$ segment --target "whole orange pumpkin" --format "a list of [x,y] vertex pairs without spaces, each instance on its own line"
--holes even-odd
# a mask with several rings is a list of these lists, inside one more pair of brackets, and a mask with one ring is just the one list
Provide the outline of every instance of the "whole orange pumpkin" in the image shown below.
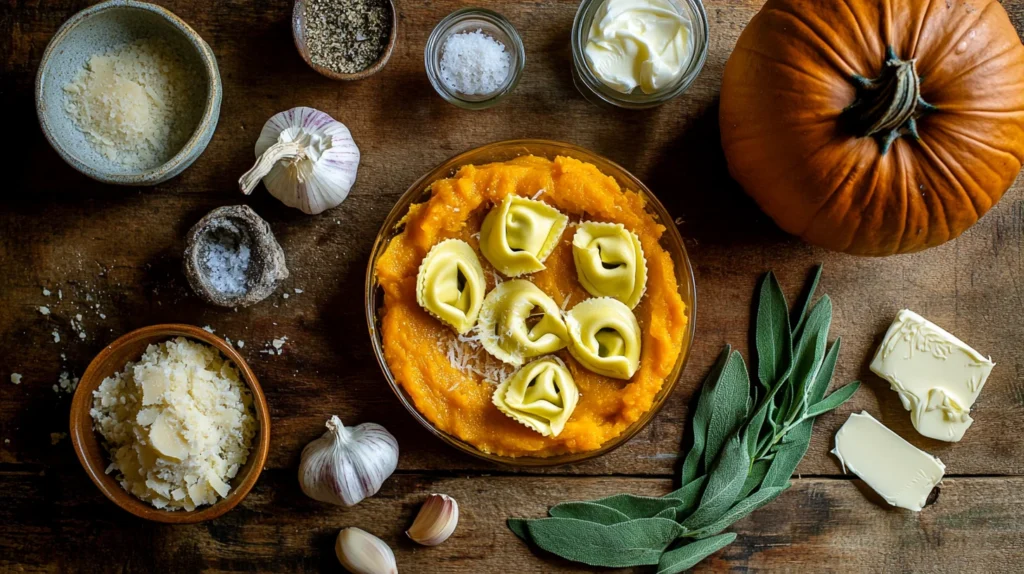
[[1024,47],[1001,4],[992,0],[769,0],[742,33],[725,69],[721,93],[720,128],[730,173],[781,228],[815,245],[856,254],[881,255],[918,251],[957,237],[995,204],[1013,182],[1024,160]]

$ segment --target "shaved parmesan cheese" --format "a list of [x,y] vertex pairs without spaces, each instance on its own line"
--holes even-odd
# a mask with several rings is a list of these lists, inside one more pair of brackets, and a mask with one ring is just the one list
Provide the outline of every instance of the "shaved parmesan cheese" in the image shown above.
[[128,363],[123,370],[105,379],[93,394],[93,407],[90,412],[96,429],[103,438],[111,457],[108,473],[116,472],[118,480],[124,489],[155,507],[170,510],[192,510],[199,506],[213,503],[230,492],[230,482],[247,459],[256,428],[251,395],[240,378],[236,367],[214,348],[181,337],[155,345],[150,345],[137,363]]

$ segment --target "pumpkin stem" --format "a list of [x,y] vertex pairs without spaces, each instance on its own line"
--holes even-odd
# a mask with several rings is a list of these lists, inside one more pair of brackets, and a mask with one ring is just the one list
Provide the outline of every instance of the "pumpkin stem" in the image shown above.
[[874,137],[878,140],[881,153],[885,154],[895,139],[906,134],[918,140],[917,120],[924,113],[935,110],[934,106],[923,101],[920,94],[921,78],[917,72],[915,59],[903,60],[896,56],[894,49],[889,46],[881,74],[878,78],[872,79],[855,76],[851,79],[858,89],[858,99],[844,113],[854,133],[860,137]]

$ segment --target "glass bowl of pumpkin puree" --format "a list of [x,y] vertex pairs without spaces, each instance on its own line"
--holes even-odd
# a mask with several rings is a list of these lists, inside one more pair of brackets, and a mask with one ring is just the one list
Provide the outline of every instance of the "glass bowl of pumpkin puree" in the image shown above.
[[[365,311],[375,354],[388,383],[406,409],[428,431],[455,448],[488,461],[515,466],[563,465],[598,457],[626,443],[653,419],[681,378],[694,336],[696,296],[692,267],[673,219],[650,190],[624,168],[583,148],[549,140],[512,140],[485,145],[450,158],[416,181],[396,203],[376,239],[366,274]],[[629,380],[613,379],[587,370],[564,349],[554,353],[570,369],[579,391],[578,404],[558,436],[544,436],[502,413],[491,401],[497,384],[516,369],[488,355],[470,335],[461,335],[417,305],[416,276],[425,254],[440,241],[456,238],[467,242],[478,254],[489,292],[503,278],[479,252],[479,232],[484,216],[509,193],[546,202],[568,216],[570,222],[541,271],[522,277],[532,282],[566,310],[591,297],[579,282],[571,249],[575,225],[584,220],[620,223],[639,237],[648,267],[647,291],[633,311],[641,328],[640,366]]]

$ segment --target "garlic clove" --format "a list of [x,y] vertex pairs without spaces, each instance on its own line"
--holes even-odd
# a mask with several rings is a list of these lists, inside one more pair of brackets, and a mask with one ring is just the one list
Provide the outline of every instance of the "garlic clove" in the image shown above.
[[354,527],[341,529],[336,540],[335,549],[337,557],[342,566],[354,574],[397,574],[398,570],[393,552],[385,542],[373,535],[361,529]]
[[406,532],[407,537],[420,544],[427,546],[434,546],[442,543],[450,537],[458,524],[459,510],[457,501],[453,498],[443,494],[431,494],[423,504],[412,525]]
[[324,435],[308,444],[303,450],[298,471],[298,477],[301,489],[309,497],[322,502],[351,506],[378,492],[382,484],[396,469],[398,458],[398,445],[396,439],[382,426],[372,423],[365,423],[351,428],[345,427],[337,416],[332,416],[326,423],[328,430]]

